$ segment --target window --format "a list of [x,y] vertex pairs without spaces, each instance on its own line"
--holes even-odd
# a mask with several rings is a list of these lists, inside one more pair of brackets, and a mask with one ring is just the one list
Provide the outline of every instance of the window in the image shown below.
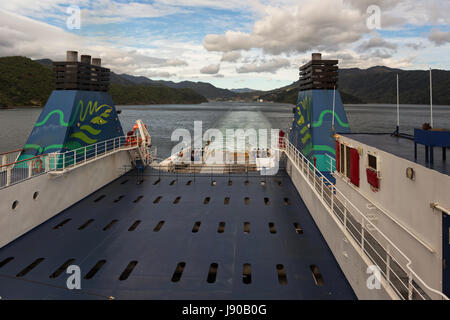
[[343,173],[345,172],[345,147],[342,143],[340,146],[340,172]]
[[368,167],[376,171],[377,171],[377,157],[373,155],[368,154]]
[[351,174],[350,170],[351,164],[350,166],[351,158],[351,148],[347,146],[346,146],[345,150],[346,152],[346,158],[345,156],[346,163],[345,167],[347,179],[348,177],[350,180]]

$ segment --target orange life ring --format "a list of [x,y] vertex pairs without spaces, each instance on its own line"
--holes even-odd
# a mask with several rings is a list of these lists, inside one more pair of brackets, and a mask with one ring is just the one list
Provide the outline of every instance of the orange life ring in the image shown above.
[[33,171],[35,174],[38,173],[42,172],[43,168],[43,162],[41,158],[37,158],[37,159],[33,161]]

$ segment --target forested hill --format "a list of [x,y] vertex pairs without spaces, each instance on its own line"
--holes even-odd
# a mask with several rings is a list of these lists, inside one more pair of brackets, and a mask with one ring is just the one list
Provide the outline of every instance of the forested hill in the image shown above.
[[[44,106],[53,89],[53,73],[51,67],[51,60],[46,59],[35,61],[28,58],[15,56],[16,57],[0,57],[0,108],[19,106]],[[127,84],[112,84],[110,90],[113,100],[117,104],[194,104],[208,101],[204,96],[188,88],[181,89],[158,86]]]

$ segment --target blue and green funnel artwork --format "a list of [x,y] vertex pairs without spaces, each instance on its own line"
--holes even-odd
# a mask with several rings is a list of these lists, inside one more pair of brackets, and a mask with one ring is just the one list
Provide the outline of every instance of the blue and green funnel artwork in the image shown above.
[[53,152],[63,152],[72,150],[116,137],[124,135],[114,104],[110,95],[106,92],[73,90],[55,90],[52,93],[38,119],[27,141],[19,158],[21,160],[43,154],[47,154]]
[[[294,119],[289,137],[289,140],[313,163],[315,163],[317,168],[321,171],[330,171],[330,160],[328,156],[335,158],[335,141],[332,130],[333,104],[333,90],[324,90],[314,89],[314,90],[299,91],[298,99],[294,114]],[[338,89],[335,93],[334,127],[336,133],[348,133],[350,130],[347,118]]]

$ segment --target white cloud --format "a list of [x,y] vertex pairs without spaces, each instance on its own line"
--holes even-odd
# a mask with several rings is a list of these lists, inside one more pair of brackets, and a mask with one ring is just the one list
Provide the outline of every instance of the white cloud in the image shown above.
[[224,52],[222,56],[221,61],[231,62],[235,62],[241,58],[241,53],[237,51],[232,51],[230,52]]
[[362,43],[358,46],[358,49],[362,51],[367,51],[374,48],[378,48],[395,49],[397,48],[397,44],[388,41],[378,36],[374,36],[376,37],[372,37],[368,40]]
[[176,66],[174,67],[181,66],[186,66],[189,64],[185,61],[180,59],[174,58],[176,59],[168,59],[164,64],[164,66]]
[[432,42],[436,44],[436,46],[440,46],[450,42],[450,31],[442,31],[437,29],[433,29],[428,36],[428,39]]
[[263,72],[274,73],[278,70],[285,67],[289,67],[291,65],[289,60],[282,58],[277,58],[269,61],[260,63],[261,64],[253,63],[245,64],[240,67],[236,69],[237,73],[261,73]]
[[210,64],[200,69],[200,73],[205,74],[216,74],[218,73],[220,68],[220,64]]

